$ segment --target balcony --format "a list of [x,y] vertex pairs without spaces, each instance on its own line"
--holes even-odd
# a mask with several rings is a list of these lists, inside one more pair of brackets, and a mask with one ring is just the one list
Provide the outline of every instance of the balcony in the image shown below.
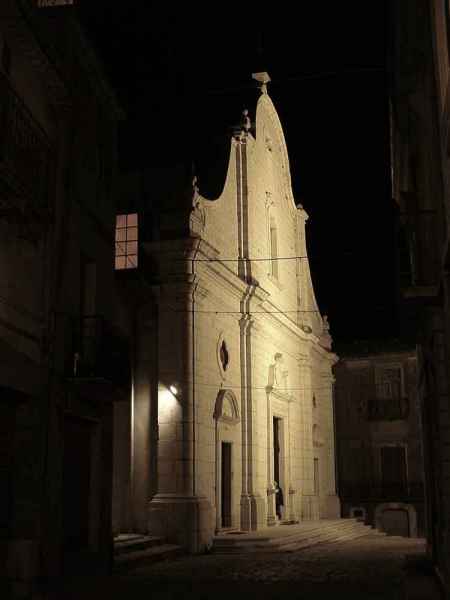
[[370,398],[368,404],[368,419],[371,421],[385,421],[404,420],[409,417],[409,399],[406,397],[394,397],[390,398]]
[[386,483],[375,484],[369,483],[365,484],[349,482],[342,482],[339,486],[339,494],[341,498],[362,501],[372,501],[376,502],[383,501],[423,501],[424,497],[424,486],[422,482]]
[[109,383],[116,387],[129,390],[131,380],[130,363],[130,352],[128,340],[119,334],[109,322],[101,316],[94,315],[82,317],[73,321],[72,332],[72,342],[71,363],[69,369],[69,378],[75,382],[87,384]]
[[51,151],[50,143],[45,133],[20,98],[14,91],[6,77],[0,73],[0,218],[12,223],[22,225],[41,224],[48,221],[49,217],[48,194]]

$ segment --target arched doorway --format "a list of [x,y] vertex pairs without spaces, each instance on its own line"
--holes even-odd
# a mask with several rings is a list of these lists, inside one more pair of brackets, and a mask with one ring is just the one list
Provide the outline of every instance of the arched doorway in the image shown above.
[[216,532],[238,526],[240,521],[239,507],[240,497],[240,491],[238,487],[240,479],[239,474],[241,466],[240,461],[240,428],[236,426],[240,421],[238,403],[235,395],[231,390],[221,389],[217,397],[214,411],[216,448],[215,452],[216,458],[216,492],[215,496],[216,510]]

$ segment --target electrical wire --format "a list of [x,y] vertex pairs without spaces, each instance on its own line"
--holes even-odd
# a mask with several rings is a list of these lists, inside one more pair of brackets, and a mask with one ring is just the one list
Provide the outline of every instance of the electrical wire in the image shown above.
[[[301,392],[309,391],[316,392],[320,391],[325,390],[329,391],[332,383],[331,381],[329,386],[324,386],[316,387],[312,386],[279,388],[274,388],[270,385],[262,386],[248,386],[234,385],[224,384],[223,389],[236,389],[240,390],[243,387],[248,390],[248,389],[255,390],[262,390],[267,391],[268,388],[275,389],[284,392],[303,391]],[[212,388],[217,389],[221,385],[216,383],[204,383],[196,381],[194,385],[198,386]],[[188,385],[192,385],[193,381],[177,380],[177,383],[181,385],[185,384]],[[160,377],[165,375],[163,373],[159,373]],[[173,373],[168,374],[173,376]]]
[[[193,312],[199,313],[214,314],[240,314],[244,316],[250,316],[254,314],[291,314],[316,313],[320,314],[320,311],[318,309],[308,310],[297,310],[253,311],[232,311],[210,310],[197,309]],[[183,309],[163,309],[158,312],[162,313],[167,312],[183,313],[192,312],[191,310]]]
[[[237,262],[241,261],[256,262],[260,262],[288,260],[306,260],[310,257],[306,256],[300,256],[278,257],[264,258],[259,257],[255,258],[247,257],[225,258],[216,258],[192,259],[187,257],[183,258],[173,258],[172,262],[186,261],[193,262]],[[157,254],[169,254],[169,251],[165,251],[167,252]]]

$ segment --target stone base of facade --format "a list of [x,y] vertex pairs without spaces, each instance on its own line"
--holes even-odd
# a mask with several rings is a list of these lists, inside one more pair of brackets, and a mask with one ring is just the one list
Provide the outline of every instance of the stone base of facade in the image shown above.
[[337,519],[341,517],[341,505],[339,497],[336,495],[330,495],[321,498],[320,501],[321,507],[320,514],[320,518],[331,519]]
[[266,503],[262,496],[255,494],[250,496],[251,506],[251,530],[257,530],[262,528],[266,526]]
[[241,495],[240,508],[240,529],[243,531],[251,531],[251,502],[249,494],[245,495]]
[[210,547],[214,529],[213,511],[210,503],[205,497],[189,496],[174,494],[156,494],[149,504],[149,515],[148,528],[151,535],[163,537],[167,542],[177,544],[181,546],[190,553],[201,553]]
[[320,520],[320,513],[319,498],[313,495],[309,496],[304,494],[301,498],[301,521]]

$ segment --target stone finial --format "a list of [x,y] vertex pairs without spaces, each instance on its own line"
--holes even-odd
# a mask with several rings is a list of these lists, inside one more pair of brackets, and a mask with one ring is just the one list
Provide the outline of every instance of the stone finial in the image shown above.
[[249,132],[251,128],[251,120],[249,116],[248,115],[248,110],[244,109],[242,113],[241,127],[245,132]]
[[196,207],[198,200],[199,194],[198,179],[197,175],[194,174],[192,177],[192,207]]
[[322,347],[328,350],[331,350],[332,344],[332,339],[330,333],[330,327],[327,315],[322,316],[322,333],[319,342]]
[[191,180],[191,191],[190,189],[191,199],[190,224],[190,228],[192,232],[200,235],[203,233],[206,223],[206,212],[202,197],[199,192],[198,179],[197,175],[194,173]]
[[259,84],[260,89],[262,94],[267,94],[267,84],[272,80],[267,72],[257,72],[259,73],[254,73],[252,74],[252,78],[256,80]]

